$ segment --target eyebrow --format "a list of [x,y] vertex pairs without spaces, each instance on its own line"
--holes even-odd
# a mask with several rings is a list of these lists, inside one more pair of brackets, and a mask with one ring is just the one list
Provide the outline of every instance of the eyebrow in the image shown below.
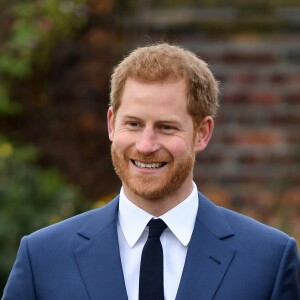
[[180,122],[176,120],[171,120],[172,119],[168,120],[161,120],[155,123],[164,124],[168,124],[173,125],[180,126],[181,123]]
[[131,119],[138,120],[142,121],[142,119],[136,116],[132,115],[125,115],[124,114],[123,119]]
[[[155,121],[155,124],[168,124],[173,125],[177,127],[182,127],[182,123],[178,120],[174,118],[171,117],[170,119],[163,119]],[[143,118],[130,114],[125,114],[124,113],[123,120],[135,120],[140,122],[144,122]]]
[[[172,118],[168,119],[164,119],[156,121],[155,123],[168,123],[177,124],[181,123],[176,119]],[[124,115],[124,118],[127,119],[133,119],[143,121],[143,119],[139,117],[132,115]]]

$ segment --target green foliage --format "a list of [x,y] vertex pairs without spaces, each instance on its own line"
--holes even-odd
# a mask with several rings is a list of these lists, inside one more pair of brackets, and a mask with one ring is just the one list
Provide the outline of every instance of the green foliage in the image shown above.
[[[3,114],[7,114],[10,115],[16,113],[20,107],[15,103],[11,102],[9,97],[8,86],[0,82],[0,117],[2,113]],[[0,68],[1,70],[1,65]]]
[[27,0],[4,1],[0,13],[0,18],[13,21],[4,23],[1,30],[5,32],[1,38],[0,57],[0,114],[4,115],[16,113],[18,106],[17,101],[13,102],[10,98],[10,91],[13,86],[14,81],[27,78],[31,75],[34,66],[46,65],[49,61],[50,54],[53,47],[59,40],[69,38],[79,28],[80,28],[85,20],[85,11],[84,0],[41,0],[37,1]]
[[[68,184],[56,170],[42,170],[36,166],[37,150],[32,147],[26,147],[14,144],[2,135],[0,135],[0,268],[0,291],[4,286],[15,257],[21,237],[38,229],[66,218],[84,210],[86,205],[81,199],[79,191]],[[20,99],[12,99],[12,92],[19,83],[30,78],[33,72],[38,72],[42,68],[46,68],[51,59],[51,52],[58,41],[72,37],[85,21],[85,11],[84,0],[2,0],[0,14],[0,116],[13,115],[22,110]]]
[[37,157],[37,153],[36,149],[29,147],[16,147],[0,136],[0,244],[0,289],[3,288],[14,260],[21,237],[38,229],[66,218],[85,210],[87,205],[82,200],[79,191],[75,188],[67,184],[60,174],[54,170],[42,170],[36,167],[33,163]]

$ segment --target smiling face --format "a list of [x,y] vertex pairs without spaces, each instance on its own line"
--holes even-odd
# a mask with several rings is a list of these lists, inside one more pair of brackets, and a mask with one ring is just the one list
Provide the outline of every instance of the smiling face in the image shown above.
[[112,142],[111,150],[113,163],[115,169],[123,184],[125,194],[134,203],[143,208],[144,202],[153,203],[159,201],[160,203],[166,199],[172,198],[172,206],[176,205],[188,196],[192,189],[192,174],[196,151],[203,150],[207,143],[204,136],[208,128],[194,131],[193,121],[187,110],[187,94],[184,80],[174,82],[154,83],[142,83],[132,79],[127,79],[119,108],[115,115],[111,107],[108,112],[109,137]]

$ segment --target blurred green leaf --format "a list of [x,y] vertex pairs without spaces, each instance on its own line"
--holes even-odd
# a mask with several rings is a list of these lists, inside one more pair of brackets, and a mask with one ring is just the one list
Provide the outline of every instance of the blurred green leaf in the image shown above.
[[43,227],[64,219],[87,209],[87,203],[82,200],[82,197],[78,189],[66,183],[63,177],[55,170],[43,170],[37,167],[32,163],[37,157],[37,153],[36,148],[16,146],[5,138],[0,136],[0,244],[0,283],[3,287],[8,275],[14,261],[19,242],[21,237]]
[[7,88],[0,84],[0,115],[11,115],[19,111],[20,107],[17,103],[15,103],[11,102],[9,97]]
[[[2,41],[0,52],[0,92],[0,115],[12,114],[17,112],[16,107],[12,102],[10,98],[11,90],[18,80],[28,79],[32,74],[32,68],[40,65],[44,67],[48,64],[51,51],[58,41],[71,37],[85,22],[84,6],[85,0],[70,0],[66,1],[56,0],[41,0],[37,1],[21,0],[6,2],[1,13],[12,21],[7,26],[6,39]],[[5,86],[3,81],[8,82]]]
[[[36,148],[22,146],[7,139],[0,132],[0,267],[0,289],[4,287],[10,270],[12,266],[21,237],[38,229],[76,214],[86,209],[87,204],[83,202],[79,190],[73,186],[69,185],[57,170],[44,170],[36,166],[36,160],[39,156]],[[11,115],[21,111],[21,105],[16,98],[12,100],[12,93],[17,85],[24,80],[28,79],[41,68],[45,68],[50,61],[51,53],[57,42],[71,37],[85,22],[85,14],[79,13],[86,0],[41,0],[37,1],[25,0],[4,1],[1,4],[0,16],[1,24],[5,26],[0,31],[0,74],[0,116]]]

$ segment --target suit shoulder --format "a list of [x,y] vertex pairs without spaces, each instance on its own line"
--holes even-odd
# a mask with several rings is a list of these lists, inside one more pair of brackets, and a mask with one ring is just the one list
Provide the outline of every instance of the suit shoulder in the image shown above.
[[59,222],[36,231],[29,235],[28,237],[30,241],[41,240],[49,240],[49,238],[54,238],[67,239],[77,233],[83,227],[91,222],[95,223],[95,219],[97,222],[94,227],[95,227],[99,224],[100,225],[104,222],[105,224],[107,217],[108,219],[107,215],[111,216],[117,205],[117,202],[113,200],[109,203],[103,207],[94,209],[88,211],[72,217]]
[[271,241],[285,245],[291,237],[287,234],[280,230],[265,224],[245,215],[242,214],[223,207],[218,207],[224,215],[227,220],[237,236],[243,237],[248,239],[256,239],[257,243],[260,240]]
[[234,240],[240,241],[257,242],[260,240],[265,241],[280,241],[280,243],[286,244],[290,238],[287,234],[281,231],[247,216],[224,207],[218,206],[205,197],[203,194],[199,193],[199,207],[198,218],[217,236],[219,237],[234,236],[239,238]]
[[95,209],[93,210],[87,211],[56,223],[40,229],[30,234],[29,239],[40,238],[45,235],[54,234],[59,233],[60,234],[64,232],[68,233],[75,232],[86,222],[90,219],[89,218],[96,214],[99,209]]

